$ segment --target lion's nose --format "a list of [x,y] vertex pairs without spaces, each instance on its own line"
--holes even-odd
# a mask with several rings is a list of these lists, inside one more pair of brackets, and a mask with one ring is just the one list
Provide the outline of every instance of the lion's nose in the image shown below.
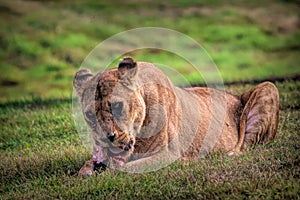
[[112,132],[108,135],[108,139],[112,142],[115,140],[116,134],[113,132]]
[[124,149],[126,151],[130,150],[132,147],[132,141],[128,142],[130,143],[127,143]]

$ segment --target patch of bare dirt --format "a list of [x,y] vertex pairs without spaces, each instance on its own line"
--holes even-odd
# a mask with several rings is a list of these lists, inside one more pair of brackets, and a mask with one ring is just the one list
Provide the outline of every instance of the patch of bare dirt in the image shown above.
[[241,13],[248,17],[248,18],[256,23],[260,24],[265,30],[280,35],[291,34],[298,30],[299,30],[300,26],[299,16],[294,12],[286,12],[290,8],[281,9],[275,5],[273,6],[276,8],[263,8],[247,9],[245,8],[241,9]]

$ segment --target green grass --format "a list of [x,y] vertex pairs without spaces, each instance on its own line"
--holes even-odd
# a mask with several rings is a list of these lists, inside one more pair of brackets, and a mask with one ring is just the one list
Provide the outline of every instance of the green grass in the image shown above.
[[[274,141],[266,145],[260,145],[238,157],[230,157],[224,152],[209,155],[207,158],[186,164],[176,162],[167,167],[155,172],[140,174],[134,174],[108,170],[97,176],[90,178],[78,178],[77,174],[84,161],[90,158],[90,154],[82,144],[74,126],[71,114],[71,99],[43,99],[37,98],[18,101],[12,101],[0,104],[0,161],[1,184],[0,199],[43,199],[47,198],[70,199],[134,199],[146,198],[159,199],[185,199],[189,198],[222,199],[240,199],[244,198],[259,199],[296,199],[300,197],[300,168],[299,147],[300,134],[299,130],[300,82],[287,82],[277,83],[280,93],[280,122],[277,137]],[[254,85],[245,84],[227,87],[227,90],[235,94],[247,91]]]
[[[299,61],[300,31],[297,25],[299,16],[298,12],[297,1],[269,0],[263,1],[206,1],[147,1],[137,1],[125,2],[117,0],[108,2],[88,0],[87,1],[77,0],[72,2],[66,1],[16,1],[2,0],[0,4],[0,25],[1,29],[0,34],[0,101],[4,102],[8,100],[28,98],[28,97],[69,98],[72,92],[72,78],[84,59],[96,45],[113,35],[132,28],[154,26],[173,29],[191,37],[201,44],[216,63],[225,82],[256,79],[266,79],[274,77],[283,77],[300,74]],[[141,51],[134,54],[137,60],[159,63],[173,67],[192,83],[203,82],[200,78],[193,73],[182,59],[166,52],[146,51]],[[123,48],[121,44],[114,48]],[[215,76],[213,73],[207,76]],[[201,73],[209,73],[205,71]]]
[[[144,174],[132,174],[109,170],[96,177],[86,179],[77,177],[78,170],[91,155],[82,143],[73,123],[71,105],[72,84],[73,76],[85,58],[100,42],[117,33],[139,27],[154,26],[173,29],[189,36],[201,44],[216,63],[224,82],[267,79],[300,75],[299,58],[300,49],[299,12],[299,0],[231,1],[210,0],[198,1],[194,0],[184,1],[134,1],[124,2],[119,0],[109,1],[80,0],[70,1],[19,1],[1,0],[0,5],[0,173],[1,180],[0,199],[173,199],[300,199],[300,171],[299,144],[300,136],[299,127],[300,81],[276,83],[280,91],[280,123],[276,140],[266,146],[261,145],[237,157],[229,157],[223,152],[210,155],[206,158],[187,164],[176,162],[158,171]],[[137,60],[158,63],[170,66],[185,77],[190,83],[199,83],[203,81],[185,60],[169,52],[147,49],[129,53]],[[242,84],[227,87],[227,90],[235,94],[247,91],[254,85]],[[201,73],[210,78],[216,77],[216,73],[204,69]],[[123,48],[121,44],[112,48]]]

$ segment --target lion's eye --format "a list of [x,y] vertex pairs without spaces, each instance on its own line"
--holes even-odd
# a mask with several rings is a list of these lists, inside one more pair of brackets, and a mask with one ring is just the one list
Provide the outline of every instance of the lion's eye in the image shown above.
[[123,102],[113,102],[111,103],[110,104],[110,108],[112,113],[114,117],[118,118],[122,115],[123,107]]
[[94,120],[96,116],[95,117],[95,113],[90,110],[89,110],[85,112],[85,115],[88,120],[93,121]]
[[111,106],[111,109],[122,109],[123,107],[123,102],[112,102],[110,106]]

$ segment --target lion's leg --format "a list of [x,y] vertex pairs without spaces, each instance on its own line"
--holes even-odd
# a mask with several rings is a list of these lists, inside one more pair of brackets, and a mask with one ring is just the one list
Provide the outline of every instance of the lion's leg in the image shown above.
[[159,169],[164,166],[171,163],[182,156],[181,153],[180,148],[174,150],[174,146],[170,145],[171,146],[166,146],[161,149],[158,151],[152,154],[148,154],[138,158],[134,158],[134,160],[130,160],[123,166],[122,166],[125,171],[130,172],[136,173],[147,172],[153,171]]
[[279,99],[278,101],[278,105],[276,114],[274,113],[273,113],[270,126],[269,127],[268,131],[266,135],[264,135],[262,142],[265,143],[266,143],[271,140],[275,138],[278,126],[279,120]]
[[242,147],[244,149],[248,148],[250,145],[255,144],[262,143],[266,143],[275,138],[278,126],[279,112],[279,94],[277,89],[275,85],[269,82],[265,82],[257,86],[253,91],[253,95],[250,96],[249,100],[251,107],[249,112],[247,116],[246,129],[244,143]]
[[249,111],[249,105],[248,107],[244,107],[244,109],[242,113],[240,118],[240,122],[239,135],[238,142],[234,148],[235,149],[233,149],[227,153],[229,154],[227,155],[235,155],[240,154],[243,143],[244,143],[245,137],[246,124],[247,118],[247,114]]
[[260,143],[260,142],[265,143],[274,138],[275,137],[278,125],[279,105],[279,96],[278,91],[275,85],[269,82],[265,82],[258,85],[250,91],[241,95],[240,97],[243,104],[245,105],[240,119],[240,125],[239,140],[236,146],[233,151],[238,153],[243,149],[247,149],[250,145]]

